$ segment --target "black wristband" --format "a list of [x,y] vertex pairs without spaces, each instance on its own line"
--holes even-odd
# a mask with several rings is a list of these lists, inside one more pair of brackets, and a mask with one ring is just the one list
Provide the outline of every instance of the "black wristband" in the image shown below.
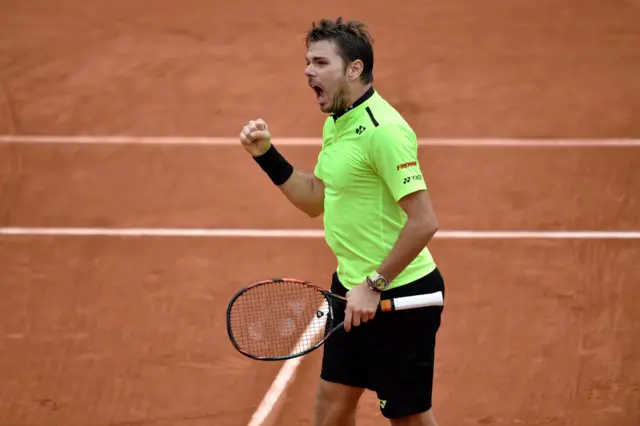
[[272,143],[268,150],[263,154],[257,157],[253,157],[256,162],[269,177],[275,185],[279,186],[287,181],[293,173],[294,169],[292,165],[279,153]]

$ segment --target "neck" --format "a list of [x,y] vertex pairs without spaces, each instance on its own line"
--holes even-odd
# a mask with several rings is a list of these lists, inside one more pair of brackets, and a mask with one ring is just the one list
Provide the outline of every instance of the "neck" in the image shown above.
[[345,114],[368,100],[374,92],[374,90],[371,84],[365,85],[359,85],[357,90],[353,89],[349,96],[350,99],[348,104],[346,106],[342,106],[337,110],[332,113],[334,121],[338,119]]
[[371,88],[371,84],[369,83],[367,84],[358,84],[354,87],[351,90],[351,95],[349,100],[348,101],[348,106],[352,105],[353,104],[359,99]]

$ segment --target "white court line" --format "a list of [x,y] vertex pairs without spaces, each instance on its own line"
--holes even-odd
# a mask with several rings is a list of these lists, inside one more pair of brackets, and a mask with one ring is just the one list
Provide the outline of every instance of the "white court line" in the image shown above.
[[[106,144],[149,145],[201,145],[224,146],[240,145],[238,138],[230,137],[195,137],[171,136],[88,135],[0,135],[0,143],[27,144]],[[507,138],[467,138],[428,138],[419,140],[419,146],[502,147],[611,147],[640,147],[640,139],[529,139]],[[285,146],[320,146],[321,138],[298,137],[273,137],[274,144]]]
[[[268,417],[280,399],[285,390],[291,383],[298,367],[302,360],[300,356],[285,361],[274,381],[264,397],[260,405],[252,417],[248,426],[266,426]],[[291,353],[297,353],[307,349],[309,345],[304,343],[316,341],[315,333],[318,333],[324,329],[324,324],[318,324],[326,320],[327,315],[323,315],[321,318],[313,317]],[[320,310],[326,313],[328,312],[328,306],[326,300],[320,305]],[[274,419],[270,418],[268,423],[272,423]]]
[[[87,236],[124,237],[183,237],[208,238],[324,238],[324,231],[320,229],[253,229],[231,228],[95,228],[57,227],[0,227],[0,235],[27,236]],[[456,230],[442,230],[437,232],[434,238],[439,239],[640,239],[640,231],[600,231],[590,230],[568,231],[542,231],[536,230],[502,231]]]

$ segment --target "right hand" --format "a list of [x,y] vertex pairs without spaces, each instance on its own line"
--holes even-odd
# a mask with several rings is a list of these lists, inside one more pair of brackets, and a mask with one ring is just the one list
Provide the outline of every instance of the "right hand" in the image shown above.
[[271,136],[269,132],[268,127],[265,121],[261,119],[251,120],[248,124],[244,126],[240,134],[240,140],[243,146],[252,156],[256,157],[265,153],[269,148],[271,144]]

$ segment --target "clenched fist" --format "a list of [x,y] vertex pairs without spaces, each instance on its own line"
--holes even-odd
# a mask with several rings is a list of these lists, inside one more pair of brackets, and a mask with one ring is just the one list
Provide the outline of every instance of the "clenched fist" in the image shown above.
[[251,120],[248,124],[244,126],[240,134],[240,140],[243,146],[252,156],[257,157],[265,153],[269,149],[270,145],[271,136],[269,132],[268,127],[265,121],[261,119]]

